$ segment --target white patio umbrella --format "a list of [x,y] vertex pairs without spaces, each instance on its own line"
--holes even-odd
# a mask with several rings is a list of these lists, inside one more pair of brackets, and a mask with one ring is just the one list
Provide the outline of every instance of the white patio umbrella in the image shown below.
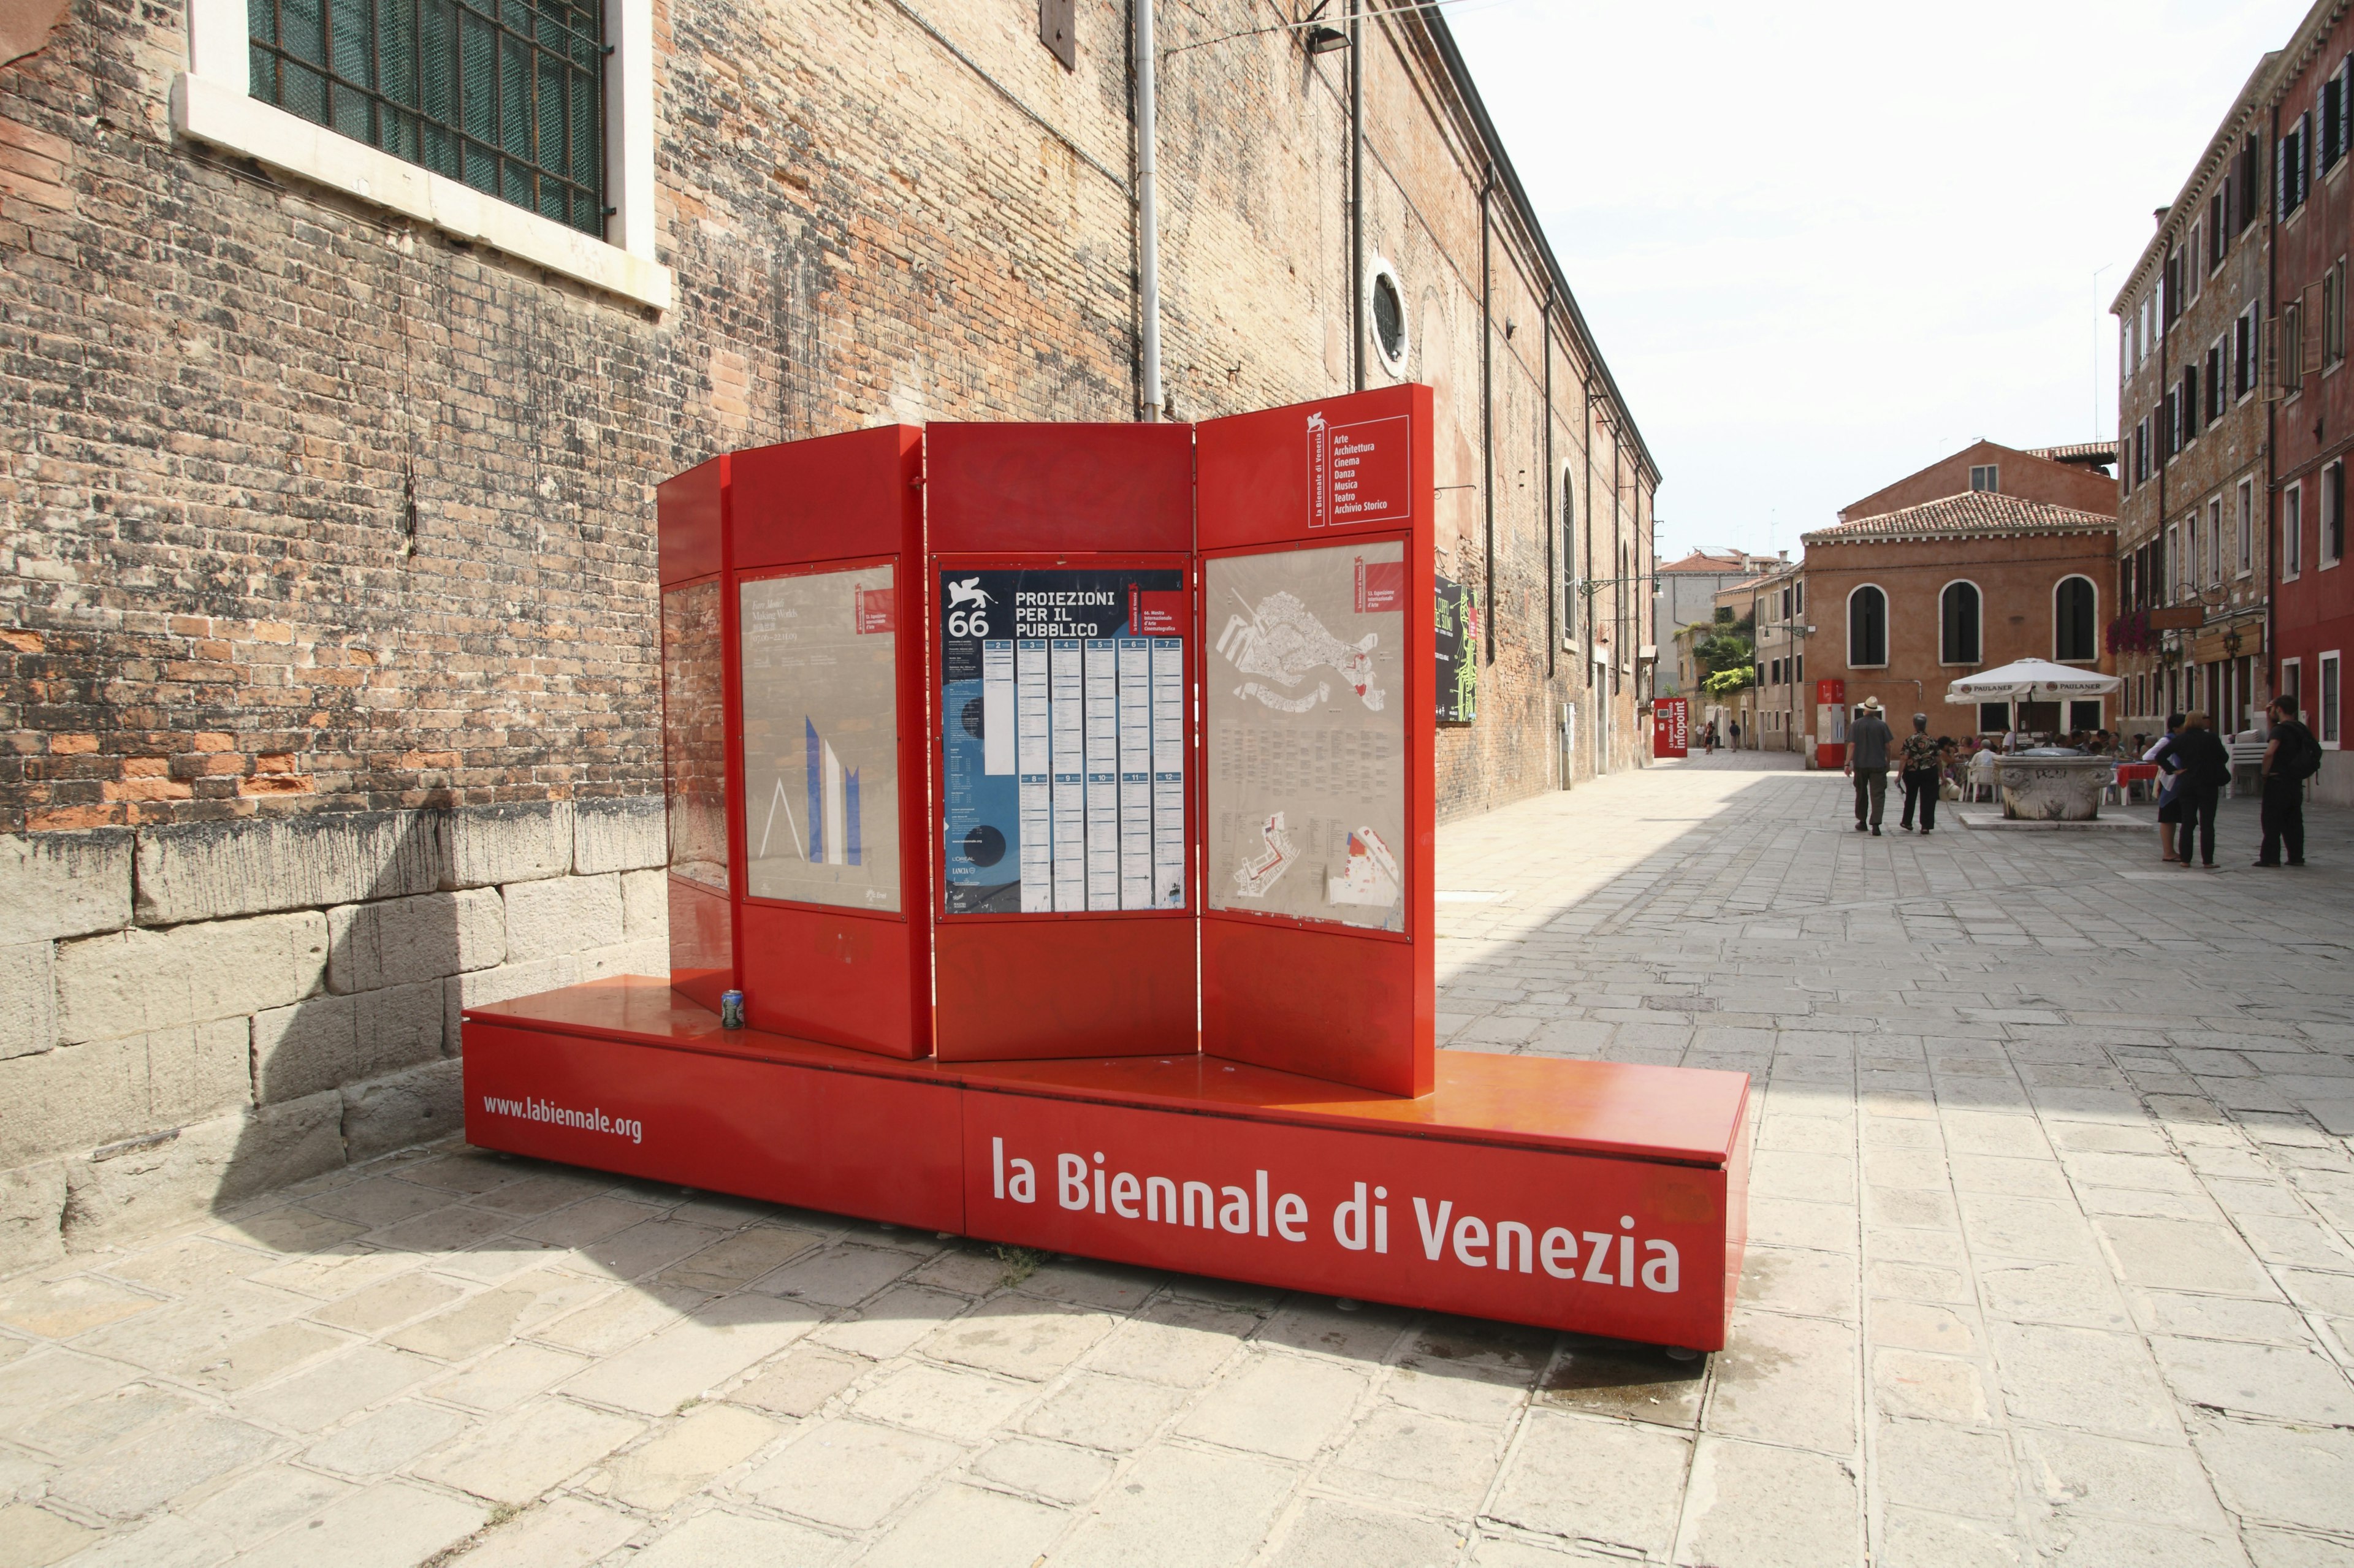
[[1954,705],[1987,702],[2042,700],[2098,695],[2114,692],[2123,684],[2122,678],[2031,657],[1950,682],[1946,700]]

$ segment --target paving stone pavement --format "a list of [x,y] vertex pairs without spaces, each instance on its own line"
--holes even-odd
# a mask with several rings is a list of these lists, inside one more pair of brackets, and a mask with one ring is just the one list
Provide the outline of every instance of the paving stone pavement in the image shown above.
[[1730,1348],[1695,1363],[1652,1350],[1061,1259],[1006,1259],[961,1241],[440,1146],[352,1168],[166,1236],[0,1279],[0,1564],[677,1565],[1550,1565],[1632,1560],[1697,1564],[2339,1563],[2354,1561],[2354,985],[2347,961],[2354,821],[2317,810],[2308,871],[2249,871],[2253,810],[2226,807],[2227,872],[2163,870],[2141,833],[1851,833],[1838,778],[1764,768],[1755,757],[1655,767],[1441,830],[1442,1026],[1458,1047],[1746,1069],[1760,1088],[1749,1259]]

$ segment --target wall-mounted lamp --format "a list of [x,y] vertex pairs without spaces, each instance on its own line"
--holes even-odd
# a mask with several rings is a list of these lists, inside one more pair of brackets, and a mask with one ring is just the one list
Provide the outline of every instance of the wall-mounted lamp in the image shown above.
[[1320,55],[1337,51],[1349,47],[1348,36],[1342,31],[1326,25],[1319,25],[1307,31],[1304,40],[1305,50],[1311,55]]

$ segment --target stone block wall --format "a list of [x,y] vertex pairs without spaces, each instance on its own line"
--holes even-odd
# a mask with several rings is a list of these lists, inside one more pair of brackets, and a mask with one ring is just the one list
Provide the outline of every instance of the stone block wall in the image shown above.
[[616,973],[667,974],[661,801],[645,798],[320,816],[267,823],[184,824],[0,837],[0,1269],[188,1218],[210,1206],[458,1128],[461,1008]]

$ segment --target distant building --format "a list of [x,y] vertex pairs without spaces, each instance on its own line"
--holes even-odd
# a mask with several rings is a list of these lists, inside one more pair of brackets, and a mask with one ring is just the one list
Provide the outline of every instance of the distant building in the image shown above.
[[1749,627],[1755,649],[1753,685],[1742,691],[1707,697],[1702,707],[1702,722],[1713,717],[1729,744],[1731,722],[1740,722],[1743,750],[1803,750],[1811,729],[1805,637],[1808,603],[1807,563],[1776,559],[1760,573],[1720,589],[1715,600],[1721,620]]
[[1657,567],[1654,586],[1654,634],[1668,643],[1657,671],[1655,691],[1659,695],[1695,694],[1701,671],[1691,656],[1691,647],[1700,639],[1683,634],[1686,627],[1712,620],[1721,590],[1751,578],[1777,564],[1777,557],[1758,556],[1730,547],[1723,549],[1696,548],[1680,560]]
[[2115,711],[2104,701],[1950,705],[1944,699],[1948,683],[1967,673],[2031,656],[2105,670],[2101,587],[2114,570],[2117,504],[2115,482],[2100,471],[2106,445],[2020,450],[1981,440],[1841,510],[1838,525],[1805,535],[1807,588],[1812,605],[1807,677],[1843,681],[1849,706],[1876,694],[1902,734],[1912,713],[1925,713],[1933,734],[2000,733],[2014,723],[2037,733],[2111,727]]
[[2354,376],[2347,368],[2349,231],[2354,231],[2354,196],[2345,187],[2354,145],[2354,17],[2343,5],[2317,4],[2285,50],[2267,105],[2275,176],[2272,187],[2272,281],[2276,310],[2276,397],[2265,403],[2277,555],[2272,589],[2273,666],[2276,691],[2295,699],[2325,750],[2322,770],[2312,788],[2317,799],[2354,805],[2354,759],[2344,752],[2344,657],[2354,646],[2354,566],[2348,565],[2347,469],[2354,437]]
[[2112,309],[2120,323],[2118,556],[2103,634],[2123,683],[2115,705],[2125,732],[2158,734],[2168,713],[2204,708],[2226,732],[2246,729],[2274,691],[2264,653],[2271,552],[2264,521],[2266,490],[2264,454],[2270,408],[2262,383],[2271,236],[2266,223],[2264,125],[2276,57],[2268,56],[2232,105],[2122,286]]

